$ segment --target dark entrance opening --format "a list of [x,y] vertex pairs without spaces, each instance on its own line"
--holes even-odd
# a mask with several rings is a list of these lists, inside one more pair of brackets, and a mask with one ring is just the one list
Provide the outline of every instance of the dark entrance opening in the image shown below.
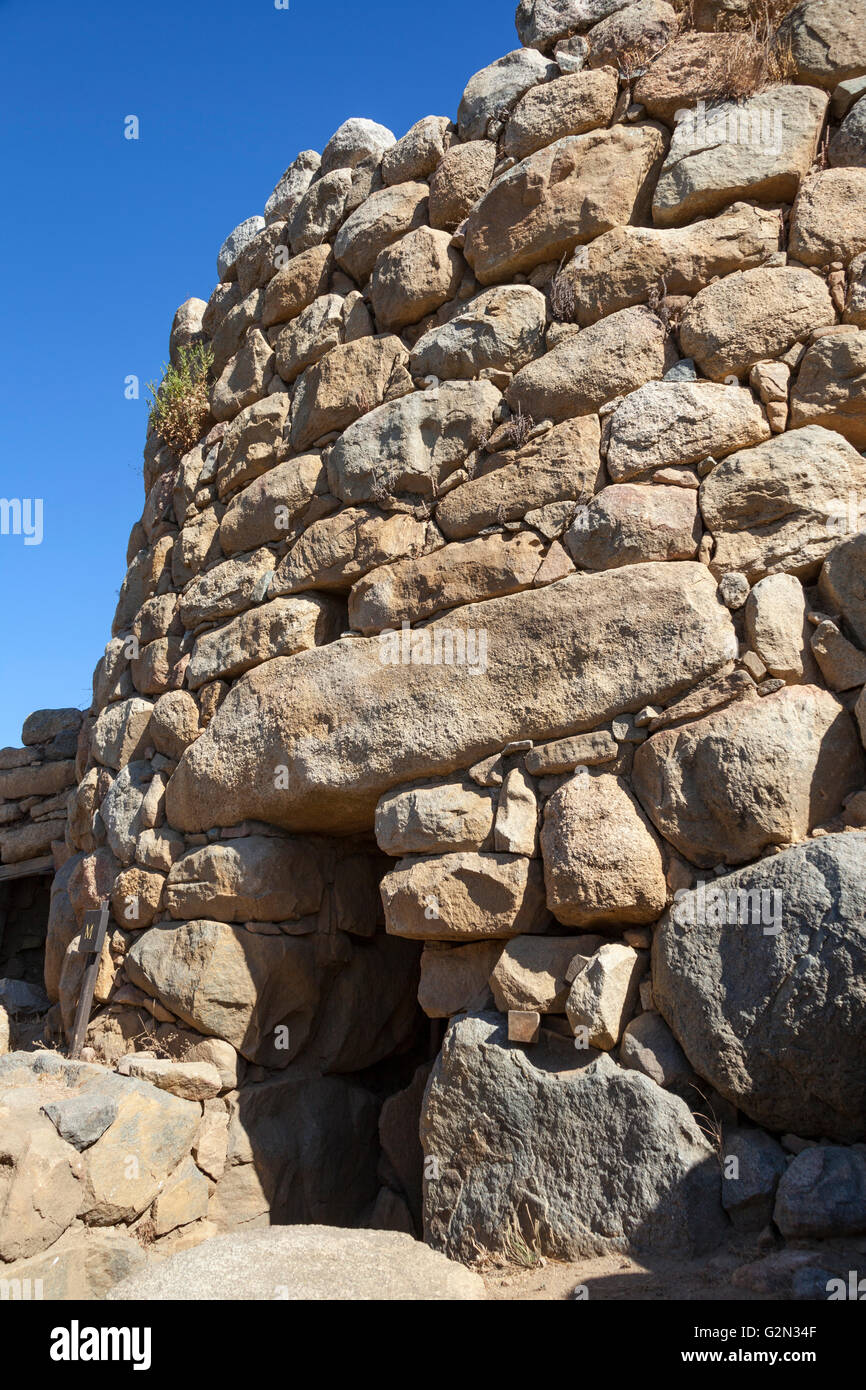
[[18,979],[39,986],[43,984],[45,946],[50,900],[51,873],[45,872],[38,875],[30,874],[0,881],[0,978]]
[[33,863],[0,867],[0,1003],[8,1017],[10,1032],[7,1044],[12,1050],[28,1047],[42,1033],[42,1016],[49,1003],[43,987],[46,937],[49,914],[53,864],[50,859],[35,872]]

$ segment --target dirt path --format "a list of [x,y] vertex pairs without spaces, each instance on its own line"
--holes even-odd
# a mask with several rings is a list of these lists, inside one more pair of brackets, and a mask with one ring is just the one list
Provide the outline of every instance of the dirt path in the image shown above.
[[623,1255],[609,1255],[568,1263],[550,1260],[541,1267],[526,1269],[509,1266],[504,1269],[484,1271],[489,1298],[497,1300],[569,1300],[575,1298],[575,1287],[584,1286],[588,1300],[687,1300],[706,1301],[737,1300],[764,1301],[764,1297],[731,1285],[730,1276],[744,1261],[743,1254],[726,1253],[701,1260],[653,1259],[651,1263]]

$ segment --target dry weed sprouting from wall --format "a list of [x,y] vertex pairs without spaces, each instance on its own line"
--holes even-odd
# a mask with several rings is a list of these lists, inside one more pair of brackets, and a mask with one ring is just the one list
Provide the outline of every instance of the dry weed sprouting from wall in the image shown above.
[[180,349],[178,366],[166,365],[161,384],[148,383],[151,400],[149,421],[152,427],[163,441],[181,458],[199,441],[205,431],[210,415],[209,397],[210,371],[213,361],[213,351],[199,343]]
[[[716,21],[716,32],[737,35],[737,41],[720,50],[714,64],[707,100],[722,101],[727,100],[740,101],[764,91],[772,85],[790,80],[796,70],[789,42],[779,36],[781,23],[794,7],[796,0],[747,0],[742,7],[720,15]],[[674,1],[679,14],[679,30],[681,34],[696,31],[695,0]]]

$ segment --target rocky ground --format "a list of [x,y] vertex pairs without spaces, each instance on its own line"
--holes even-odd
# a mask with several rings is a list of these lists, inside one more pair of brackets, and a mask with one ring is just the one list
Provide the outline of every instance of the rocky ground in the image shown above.
[[546,1260],[531,1268],[508,1266],[501,1270],[483,1272],[488,1299],[498,1300],[701,1302],[753,1301],[764,1302],[826,1296],[826,1285],[832,1277],[849,1283],[849,1271],[862,1269],[866,1252],[861,1244],[847,1247],[839,1243],[830,1253],[819,1245],[809,1250],[760,1257],[741,1240],[699,1259],[608,1254],[577,1261]]

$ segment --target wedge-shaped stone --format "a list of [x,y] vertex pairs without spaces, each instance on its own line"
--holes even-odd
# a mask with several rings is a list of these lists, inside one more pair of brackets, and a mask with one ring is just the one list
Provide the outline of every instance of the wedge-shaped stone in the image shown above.
[[324,884],[314,846],[304,841],[272,836],[250,835],[234,841],[222,841],[187,853],[171,867],[165,889],[165,903],[172,917],[179,919],[201,918],[205,914],[213,920],[230,922],[295,920],[316,913],[321,905]]
[[652,994],[696,1071],[753,1120],[774,1131],[854,1143],[866,1134],[866,1078],[861,1061],[866,1041],[866,951],[862,928],[862,910],[866,885],[866,835],[857,832],[827,836],[794,847],[715,881],[700,890],[682,894],[654,934]]
[[385,501],[405,494],[423,497],[435,496],[436,489],[466,458],[490,431],[502,399],[499,392],[489,381],[467,382],[450,382],[379,406],[349,427],[328,453],[327,465],[330,490],[344,502]]
[[520,160],[561,138],[585,134],[594,129],[609,125],[614,112],[618,91],[617,78],[611,69],[588,70],[560,77],[553,81],[530,89],[520,100],[511,115],[502,138],[502,154]]
[[823,426],[842,435],[858,450],[866,450],[866,331],[853,332],[849,330],[822,336],[804,355],[791,398],[791,424],[794,430],[806,425]]
[[843,691],[858,689],[866,685],[866,654],[847,639],[832,620],[824,620],[815,628],[811,640],[811,650],[827,685],[832,691]]
[[513,1009],[536,1010],[543,1014],[563,1014],[571,986],[568,977],[575,978],[571,971],[580,972],[590,957],[603,943],[603,937],[589,935],[569,936],[520,936],[511,939],[502,950],[490,976],[490,982],[497,1008],[503,1012]]
[[659,731],[636,750],[633,779],[640,801],[661,833],[690,861],[704,867],[743,863],[756,857],[770,846],[792,844],[838,813],[847,794],[862,786],[864,767],[852,718],[832,695],[813,686],[786,686],[771,696],[741,700],[683,727]]
[[637,951],[623,943],[608,942],[591,958],[572,984],[566,1002],[566,1010],[571,1027],[578,1037],[584,1029],[588,1046],[606,1051],[612,1050],[617,1044],[637,1005],[640,978],[648,962]]
[[716,541],[711,567],[717,575],[740,570],[753,583],[770,573],[785,572],[807,579],[815,575],[820,564],[838,542],[840,521],[844,518],[847,497],[860,494],[866,486],[866,462],[842,436],[815,424],[777,436],[752,449],[735,452],[713,469],[701,485],[700,502],[704,522]]
[[524,854],[534,857],[538,855],[538,834],[539,806],[535,784],[521,765],[517,764],[506,773],[500,791],[494,828],[494,849],[501,853]]
[[496,282],[560,257],[616,226],[642,220],[647,214],[654,181],[666,151],[667,139],[661,127],[617,125],[612,129],[563,138],[525,159],[497,181],[470,213],[466,231],[465,255],[482,285]]
[[515,285],[495,288],[479,294],[443,325],[432,328],[418,340],[411,354],[410,368],[414,377],[433,375],[442,379],[468,379],[479,376],[483,370],[516,372],[543,352],[547,308],[544,296],[530,285]]
[[293,593],[312,588],[348,590],[355,581],[368,571],[400,559],[419,555],[441,543],[441,537],[430,523],[418,520],[407,513],[384,514],[371,507],[347,507],[308,526],[279,565],[272,586],[273,594]]
[[366,634],[397,626],[404,620],[414,623],[445,609],[518,591],[531,586],[543,560],[545,544],[534,533],[520,533],[514,536],[498,535],[449,544],[424,557],[401,560],[373,571],[356,583],[349,597],[349,618],[351,627]]
[[394,936],[449,941],[468,941],[489,938],[506,938],[523,933],[543,932],[551,920],[544,899],[544,886],[540,861],[509,854],[460,852],[450,854],[409,857],[399,861],[382,879],[381,889],[387,931]]
[[[167,788],[167,815],[173,826],[192,831],[257,817],[290,829],[352,830],[372,827],[377,799],[395,785],[468,767],[515,739],[549,740],[597,726],[617,713],[655,702],[667,703],[738,653],[730,614],[718,600],[716,582],[704,565],[687,562],[629,567],[627,571],[572,576],[539,589],[465,607],[416,631],[407,646],[408,665],[389,637],[354,640],[266,663],[237,682],[202,735],[187,749]],[[276,767],[286,767],[286,789],[274,787]],[[539,640],[539,633],[555,634],[556,640]]]
[[399,856],[490,848],[496,805],[493,792],[466,781],[449,781],[428,785],[419,785],[386,793],[376,807],[375,830],[378,846],[386,853]]
[[806,86],[778,86],[745,100],[699,105],[696,111],[683,111],[676,125],[667,158],[659,176],[653,200],[653,218],[657,226],[680,226],[699,216],[713,215],[738,199],[747,197],[766,202],[792,202],[813,161],[829,100],[827,94]]
[[334,243],[334,256],[340,266],[362,287],[369,278],[379,253],[409,232],[427,222],[429,188],[426,183],[405,183],[373,192],[347,219],[341,228]]
[[252,551],[268,542],[279,541],[314,517],[318,498],[327,490],[325,473],[319,453],[307,453],[287,460],[270,469],[233,498],[222,518],[219,529],[220,546],[225,555],[232,556],[239,552]]
[[438,506],[436,513],[437,525],[448,538],[455,539],[473,535],[490,525],[521,519],[528,511],[561,501],[586,502],[594,494],[602,476],[599,420],[594,414],[561,423],[518,450],[505,451],[488,457],[486,471],[450,491]]
[[252,667],[276,656],[288,656],[336,640],[344,623],[340,606],[327,598],[312,595],[308,597],[278,598],[239,615],[225,625],[204,633],[195,643],[187,670],[187,684],[192,691],[213,679],[233,679]]
[[[622,1066],[639,1071],[660,1086],[672,1090],[686,1098],[693,1094],[694,1074],[684,1053],[660,1014],[654,1010],[648,1010],[637,1015],[626,1027],[622,1036],[619,1059]],[[736,1189],[738,1183],[732,1179],[727,1184],[728,1189]],[[763,1138],[771,1144],[776,1143],[764,1134]],[[761,1224],[761,1230],[766,1223],[766,1218]],[[747,1131],[754,1136],[759,1132]],[[730,1153],[730,1143],[726,1146]]]
[[736,450],[750,447],[770,438],[770,429],[764,413],[750,391],[713,382],[651,382],[628,395],[612,416],[607,466],[611,481],[619,483],[663,467],[696,463],[711,455],[719,459]]
[[594,776],[582,770],[555,792],[545,807],[541,840],[548,904],[559,922],[573,926],[614,926],[654,921],[668,901],[661,846],[641,808],[623,779],[604,773]]
[[468,1262],[481,1250],[507,1253],[510,1232],[527,1208],[533,1213],[534,1238],[542,1255],[566,1260],[585,1257],[588,1253],[634,1247],[681,1256],[683,1251],[714,1250],[729,1228],[721,1206],[719,1160],[685,1103],[638,1073],[620,1068],[607,1054],[576,1052],[568,1039],[546,1040],[529,1051],[507,1042],[505,1021],[493,1013],[456,1018],[449,1028],[425,1094],[420,1130],[425,1156],[440,1155],[440,1179],[425,1184],[425,1238],[433,1247]]
[[836,168],[820,172],[804,184],[792,211],[789,247],[790,255],[808,265],[824,265],[837,260],[847,263],[866,249],[866,168]]
[[646,306],[638,306],[620,311],[569,337],[518,373],[507,389],[506,398],[513,408],[521,408],[536,420],[549,419],[560,421],[573,417],[595,413],[603,404],[661,377],[676,360],[676,354],[662,320]]
[[303,373],[295,389],[292,412],[292,446],[297,450],[306,448],[326,434],[345,429],[360,417],[386,401],[392,401],[412,390],[412,382],[407,370],[408,354],[399,338],[392,336],[365,338],[338,346]]
[[578,250],[561,273],[574,290],[576,321],[583,327],[623,308],[646,302],[651,291],[657,290],[663,280],[668,294],[694,296],[715,278],[759,266],[779,250],[779,228],[778,212],[744,203],[736,203],[713,218],[693,222],[688,227],[667,229],[627,226],[614,228]]
[[684,354],[695,359],[703,371],[712,381],[722,381],[731,375],[742,379],[755,363],[779,357],[798,340],[804,339],[814,329],[835,324],[836,316],[828,288],[820,278],[807,271],[790,267],[760,268],[730,275],[701,291],[685,311],[680,326],[680,342]]
[[153,1208],[154,1231],[157,1237],[207,1217],[209,1193],[209,1183],[192,1158],[188,1157],[181,1163],[162,1188]]
[[604,488],[587,506],[580,508],[565,538],[566,547],[579,568],[605,570],[620,566],[651,561],[691,560],[696,556],[701,534],[701,525],[696,491],[675,486],[623,483]]

